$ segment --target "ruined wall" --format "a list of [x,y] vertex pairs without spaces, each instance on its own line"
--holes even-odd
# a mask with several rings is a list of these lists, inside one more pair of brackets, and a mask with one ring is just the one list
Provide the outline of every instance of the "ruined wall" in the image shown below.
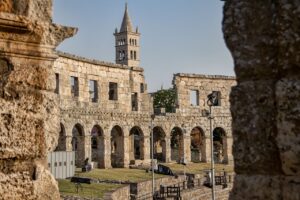
[[[211,75],[189,74],[180,73],[175,75],[173,79],[173,83],[176,89],[178,98],[178,107],[176,112],[179,112],[186,115],[201,113],[203,109],[209,109],[209,106],[207,104],[207,97],[212,91],[216,91],[220,92],[220,106],[213,107],[213,112],[217,114],[217,115],[230,116],[230,110],[229,95],[231,91],[232,86],[236,85],[235,77],[218,75]],[[191,101],[190,96],[191,91],[197,91],[198,99],[198,105],[192,105]]]
[[[149,162],[150,154],[150,133],[151,115],[153,112],[152,103],[147,91],[142,68],[125,66],[88,59],[65,53],[59,52],[59,59],[56,60],[54,70],[59,76],[59,87],[57,95],[60,101],[61,118],[60,121],[64,131],[64,138],[59,140],[64,142],[65,150],[72,150],[72,146],[73,136],[72,131],[75,125],[79,125],[81,130],[81,135],[78,139],[80,146],[78,149],[77,154],[80,159],[77,164],[82,163],[85,158],[93,158],[93,160],[99,160],[97,166],[105,168],[112,167],[112,162],[117,165],[127,167],[130,162],[135,164]],[[183,152],[178,158],[183,156],[187,162],[191,161],[191,132],[194,127],[200,127],[204,135],[205,150],[203,150],[202,161],[207,162],[211,160],[210,153],[210,138],[209,121],[206,116],[202,116],[202,109],[208,109],[206,103],[207,95],[214,90],[221,91],[221,106],[214,108],[214,127],[221,127],[226,132],[226,149],[224,161],[231,163],[232,159],[231,152],[231,118],[229,110],[229,106],[228,97],[231,86],[236,83],[234,77],[197,75],[193,74],[179,74],[174,77],[173,85],[179,91],[178,94],[179,109],[174,113],[167,113],[166,116],[156,116],[153,122],[153,127],[160,127],[164,135],[162,141],[166,146],[161,149],[165,155],[164,161],[171,162],[171,133],[173,128],[178,128],[183,139],[181,147],[178,151]],[[130,131],[134,128],[139,128],[141,135],[140,149],[142,156],[142,162],[138,159],[134,159],[132,147],[134,137],[130,136]],[[98,126],[101,130],[101,138],[99,142],[99,147],[97,155],[92,154],[93,150],[91,144],[92,131],[94,126]],[[114,161],[115,157],[111,156],[114,149],[111,132],[115,125],[119,127],[121,137],[118,140],[118,156],[119,161]],[[198,89],[201,95],[200,97],[202,104],[194,107],[190,106],[189,95],[189,89]],[[89,80],[96,80],[98,84],[98,98],[97,102],[91,102],[89,91]],[[109,100],[109,82],[118,82],[118,100],[115,101]],[[79,97],[72,97],[71,92],[70,76],[78,77],[79,83]],[[131,111],[131,93],[135,91],[138,95],[138,111]],[[140,83],[144,84],[144,93],[140,91]]]
[[51,9],[52,1],[48,0],[24,0],[16,1],[10,0],[0,1],[0,105],[0,131],[1,135],[0,140],[0,199],[60,199],[56,182],[47,169],[46,157],[48,151],[53,150],[57,143],[59,119],[59,114],[58,103],[54,93],[54,79],[53,64],[56,57],[54,49],[64,38],[72,36],[76,31],[75,29],[52,24],[51,19],[52,10]]
[[[227,162],[232,163],[233,160],[231,152],[232,141],[231,118],[229,96],[232,86],[236,85],[235,77],[218,75],[210,75],[188,74],[180,73],[174,75],[173,83],[177,93],[177,105],[176,114],[182,116],[190,117],[193,119],[187,120],[183,120],[189,128],[199,127],[205,132],[205,144],[204,146],[206,154],[203,160],[209,161],[211,160],[210,156],[210,138],[209,121],[205,115],[205,114],[209,109],[207,102],[207,97],[212,91],[216,91],[220,92],[219,101],[219,106],[212,107],[213,118],[213,128],[220,127],[225,131],[226,137],[225,146],[226,144],[225,160]],[[187,148],[184,149],[186,155],[190,154],[190,135],[185,135],[185,139],[184,143]],[[196,104],[192,105],[193,101],[191,99],[191,91],[197,91],[196,96],[192,96],[197,99]],[[191,158],[187,158],[189,161]]]
[[[59,96],[61,100],[61,108],[73,107],[75,101],[80,102],[76,105],[85,109],[88,106],[105,111],[113,111],[117,110],[120,112],[128,113],[132,111],[131,104],[131,93],[137,93],[138,97],[138,108],[137,113],[149,113],[151,110],[150,100],[147,94],[146,86],[143,73],[143,69],[139,67],[132,67],[88,59],[64,53],[59,53],[60,57],[55,63],[55,72],[59,74],[59,80],[60,84],[59,91]],[[89,80],[96,80],[98,84],[98,99],[96,103],[91,102],[89,91]],[[72,98],[71,93],[70,80],[70,76],[78,77],[79,85],[79,97],[76,99]],[[109,100],[109,82],[113,82],[118,84],[117,100]],[[145,88],[143,93],[140,92],[140,84],[144,84]]]
[[223,31],[225,39],[234,59],[238,84],[233,89],[231,95],[231,109],[233,120],[233,134],[234,142],[233,149],[236,177],[230,199],[299,199],[300,175],[299,122],[299,94],[300,89],[299,74],[299,15],[300,5],[298,0],[255,1],[237,0],[227,0],[224,9]]

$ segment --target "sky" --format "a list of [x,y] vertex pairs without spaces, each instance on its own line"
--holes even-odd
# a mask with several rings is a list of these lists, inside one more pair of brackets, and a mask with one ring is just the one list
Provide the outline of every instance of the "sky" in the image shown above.
[[219,0],[126,0],[54,0],[53,20],[55,23],[79,28],[78,33],[73,37],[64,41],[57,49],[69,53],[89,58],[110,62],[115,62],[114,36],[113,35],[115,28],[120,28],[124,12],[126,1],[128,4],[128,9],[130,17],[134,27],[138,26],[141,34],[140,47],[141,45],[140,55],[141,65],[144,69],[145,77],[149,92],[156,91],[162,87],[166,89],[172,86],[173,73],[189,73],[219,75],[228,75],[233,76],[234,74],[232,57],[225,44],[222,33],[222,9],[224,2]]

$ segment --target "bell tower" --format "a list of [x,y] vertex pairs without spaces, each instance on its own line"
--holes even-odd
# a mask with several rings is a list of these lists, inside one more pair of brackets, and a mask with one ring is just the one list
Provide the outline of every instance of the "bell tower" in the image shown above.
[[140,48],[139,46],[140,34],[138,30],[138,26],[134,31],[133,26],[128,13],[127,2],[125,5],[125,11],[123,19],[121,26],[120,31],[116,28],[114,33],[115,39],[116,61],[117,64],[121,64],[129,66],[135,67],[139,66],[140,62]]

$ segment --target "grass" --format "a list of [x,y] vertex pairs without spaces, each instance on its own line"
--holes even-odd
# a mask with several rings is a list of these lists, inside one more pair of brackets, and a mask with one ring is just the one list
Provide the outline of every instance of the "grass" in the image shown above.
[[[209,170],[211,166],[210,163],[190,163],[185,166],[185,172],[188,173],[194,173],[199,174],[204,173],[205,170]],[[180,164],[174,163],[170,163],[166,164],[163,164],[171,168],[173,172],[178,173],[183,173],[184,171],[184,166]],[[222,172],[223,170],[223,169],[228,172],[233,172],[233,167],[232,165],[216,164],[215,165],[215,171],[218,172]]]
[[[75,176],[76,176],[99,179],[104,180],[119,180],[124,181],[139,182],[141,181],[150,180],[152,177],[151,173],[147,173],[145,170],[135,169],[118,168],[114,168],[112,169],[95,169],[91,171],[82,173],[83,172],[76,171]],[[155,177],[157,178],[166,177],[163,175],[157,175],[156,173]]]
[[[148,173],[144,170],[136,169],[116,168],[111,169],[94,169],[88,172],[80,172],[80,169],[76,169],[75,176],[85,177],[89,178],[105,180],[119,180],[124,181],[139,182],[152,179],[151,173]],[[102,198],[104,193],[114,190],[120,187],[125,186],[120,184],[107,184],[105,183],[101,184],[97,184],[93,183],[89,185],[90,184],[82,184],[83,189],[77,194],[76,190],[75,185],[68,180],[58,180],[60,193],[65,195],[85,197],[92,198]],[[210,169],[210,163],[188,163],[185,168],[186,173],[198,173],[196,174],[204,173],[204,171]],[[178,173],[183,173],[184,169],[183,165],[174,163],[167,163],[169,164],[162,163],[171,168],[173,172]],[[215,167],[216,172],[220,172],[224,169],[228,172],[233,172],[233,166],[220,164],[216,164]],[[155,174],[155,178],[161,178],[167,176]]]
[[111,191],[115,189],[123,186],[124,185],[106,184],[94,184],[96,183],[88,184],[81,184],[82,188],[83,189],[79,189],[79,193],[76,192],[76,188],[73,182],[72,184],[69,179],[58,179],[59,190],[61,194],[72,196],[77,196],[91,198],[102,198],[104,194],[105,193]]

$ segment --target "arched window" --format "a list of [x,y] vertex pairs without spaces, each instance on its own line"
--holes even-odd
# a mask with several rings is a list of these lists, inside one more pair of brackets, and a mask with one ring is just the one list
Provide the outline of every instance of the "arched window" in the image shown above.
[[134,60],[138,59],[137,58],[137,55],[135,50],[134,52]]
[[133,51],[130,51],[130,59],[133,59]]
[[122,56],[122,60],[125,60],[126,55],[124,50],[123,49]]
[[122,51],[119,51],[119,60],[122,60]]

